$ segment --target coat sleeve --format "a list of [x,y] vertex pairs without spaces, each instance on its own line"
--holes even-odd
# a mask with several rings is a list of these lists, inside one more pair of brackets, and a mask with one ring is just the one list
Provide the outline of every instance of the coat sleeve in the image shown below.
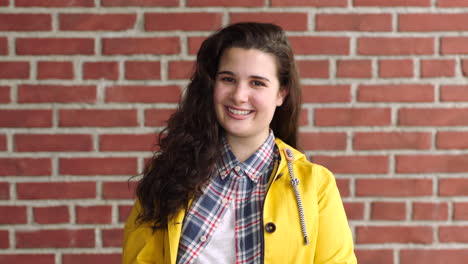
[[354,252],[353,240],[337,185],[333,174],[324,167],[316,166],[314,175],[320,175],[317,198],[318,198],[319,221],[317,243],[314,264],[356,264],[357,262]]
[[133,207],[124,228],[124,237],[122,253],[122,264],[156,264],[164,262],[161,253],[164,249],[161,237],[163,231],[153,231],[150,225],[145,223],[137,224],[136,220],[141,208],[138,200]]

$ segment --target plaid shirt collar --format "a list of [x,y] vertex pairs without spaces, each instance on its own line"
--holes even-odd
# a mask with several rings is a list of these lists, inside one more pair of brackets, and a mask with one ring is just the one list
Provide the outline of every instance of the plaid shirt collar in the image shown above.
[[273,150],[275,146],[275,138],[271,129],[269,135],[265,142],[261,145],[259,149],[254,153],[246,160],[242,163],[239,162],[232,151],[230,145],[229,145],[225,136],[223,136],[222,141],[223,146],[222,151],[222,158],[217,162],[216,167],[218,174],[223,180],[229,175],[233,175],[230,173],[237,165],[243,170],[250,180],[257,184],[259,178],[262,174],[267,168],[274,158],[273,154]]

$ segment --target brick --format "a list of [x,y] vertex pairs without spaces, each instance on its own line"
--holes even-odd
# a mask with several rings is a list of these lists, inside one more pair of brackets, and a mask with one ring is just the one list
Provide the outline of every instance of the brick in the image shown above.
[[223,14],[221,13],[204,12],[176,13],[170,13],[165,12],[161,13],[145,13],[144,17],[145,21],[144,26],[146,31],[171,31],[175,30],[192,31],[210,31],[218,29],[222,26],[222,22]]
[[46,264],[55,264],[55,255],[53,254],[4,254],[0,254],[0,263],[25,263]]
[[468,60],[462,60],[462,72],[463,76],[468,76]]
[[157,140],[157,135],[152,133],[150,134],[113,134],[101,135],[99,139],[100,144],[98,149],[102,152],[103,151],[154,151],[154,146]]
[[76,216],[76,220],[77,224],[110,224],[112,221],[112,207],[108,205],[100,205],[96,206],[77,206],[75,209]]
[[[0,230],[0,249],[7,248],[11,247],[10,246],[9,239],[9,232],[6,230]],[[3,260],[2,255],[0,255],[0,260]]]
[[0,182],[0,200],[8,200],[10,196],[9,193],[9,183],[5,182]]
[[119,55],[151,54],[158,55],[177,54],[181,50],[179,38],[177,37],[153,37],[143,38],[103,38],[102,42],[103,48],[102,53],[105,55]]
[[468,132],[460,131],[440,131],[437,133],[436,140],[436,145],[438,149],[467,149],[468,147]]
[[83,64],[83,79],[98,79],[117,80],[119,75],[119,69],[118,62],[87,62]]
[[435,94],[433,85],[427,84],[390,84],[386,85],[360,85],[358,88],[357,100],[365,102],[434,102],[435,98]]
[[103,198],[106,199],[135,199],[135,190],[137,183],[138,182],[130,182],[127,181],[123,182],[104,182],[103,185]]
[[161,80],[161,63],[158,61],[125,61],[125,79],[130,80]]
[[0,55],[7,55],[8,53],[8,39],[5,37],[1,37],[0,40]]
[[468,172],[468,163],[466,163],[468,155],[396,155],[396,171],[399,173],[417,173],[440,172]]
[[95,182],[45,182],[41,183],[17,183],[17,193],[18,199],[24,200],[49,199],[94,199],[96,196],[96,186]]
[[80,229],[74,230],[61,229],[57,230],[48,230],[26,231],[16,231],[16,247],[19,248],[91,248],[95,246],[95,237],[93,229]]
[[440,90],[440,99],[441,101],[460,102],[464,102],[464,101],[468,102],[468,85],[441,85]]
[[70,80],[74,78],[73,66],[72,62],[66,61],[62,61],[58,62],[54,61],[40,61],[37,65],[37,77],[39,80],[46,79],[66,79]]
[[202,42],[207,38],[205,37],[188,37],[188,51],[190,55],[198,54],[197,53],[198,51],[201,46]]
[[10,91],[10,87],[8,86],[0,86],[0,103],[10,103],[11,101]]
[[440,7],[468,7],[468,2],[467,2],[464,0],[438,0],[437,2],[437,6]]
[[425,60],[421,60],[420,64],[421,66],[421,77],[425,78],[438,77],[451,77],[455,76],[455,60],[451,59],[446,59],[442,60],[436,59],[429,59]]
[[398,115],[399,125],[402,126],[464,126],[468,125],[468,108],[403,108],[399,110]]
[[9,0],[0,0],[0,6],[8,6],[9,4]]
[[0,79],[28,79],[30,75],[30,66],[28,62],[16,61],[0,61]]
[[360,37],[357,42],[357,49],[359,55],[424,55],[430,55],[434,54],[435,50],[435,44],[433,38],[415,37]]
[[447,263],[454,264],[464,264],[468,256],[468,251],[465,249],[402,249],[400,252],[400,264],[425,264],[429,263],[434,264],[443,264]]
[[336,178],[336,183],[339,190],[341,196],[344,197],[349,197],[350,195],[350,179],[348,178],[338,178],[337,180]]
[[159,127],[163,126],[163,127],[167,125],[167,121],[172,114],[177,110],[174,109],[146,109],[145,112],[145,126]]
[[448,220],[448,203],[444,202],[439,202],[435,203],[429,202],[413,202],[413,212],[412,219],[415,220],[438,221],[444,221]]
[[314,124],[317,126],[385,126],[391,124],[391,110],[388,108],[320,108],[315,110],[315,120]]
[[368,155],[356,156],[334,156],[316,155],[311,157],[312,161],[315,163],[322,165],[326,167],[335,173],[340,174],[381,174],[388,173],[389,167],[389,161],[387,156],[372,156]]
[[15,0],[15,6],[18,7],[94,7],[94,0],[36,0],[32,1],[28,0]]
[[94,39],[88,38],[18,38],[16,41],[16,51],[17,55],[95,55],[94,46]]
[[52,110],[10,110],[4,109],[6,110],[0,110],[0,127],[51,127],[52,123]]
[[337,63],[337,74],[336,72],[337,77],[342,78],[371,78],[372,76],[372,64],[370,60],[338,60]]
[[453,220],[468,220],[468,203],[466,202],[454,202],[453,205]]
[[0,135],[0,151],[6,151],[7,149],[7,140],[6,135]]
[[154,86],[132,85],[127,86],[115,86],[107,87],[105,92],[106,102],[134,103],[178,103],[180,99],[181,95],[181,91],[179,87],[174,85],[162,86]]
[[20,152],[39,152],[43,151],[52,152],[79,151],[93,151],[93,139],[91,135],[83,134],[14,134],[14,141],[15,151]]
[[356,195],[359,196],[391,197],[408,197],[429,196],[433,194],[432,179],[356,179]]
[[340,132],[301,132],[299,136],[299,142],[301,149],[308,150],[345,150],[347,142],[347,137],[346,133]]
[[96,102],[97,98],[97,91],[96,86],[92,85],[32,85],[26,84],[24,85],[19,85],[18,92],[18,102],[21,103],[86,103],[92,103]]
[[304,85],[302,88],[302,99],[304,103],[322,103],[343,102],[351,102],[351,89],[350,85]]
[[26,206],[0,206],[0,215],[3,215],[0,219],[0,224],[4,225],[25,224],[27,223],[27,210]]
[[284,30],[289,31],[306,31],[308,28],[308,13],[296,12],[295,13],[289,12],[257,12],[255,13],[249,12],[245,13],[230,13],[230,23],[235,23],[249,21],[265,23],[272,23],[281,26]]
[[371,205],[371,220],[384,220],[397,221],[401,221],[406,219],[406,204],[403,202],[372,202]]
[[23,13],[19,14],[0,14],[0,31],[50,31],[52,28],[52,20],[50,14],[42,14]]
[[468,194],[468,179],[458,178],[450,178],[448,179],[440,179],[439,182],[439,195],[442,196],[467,196]]
[[50,176],[52,172],[52,161],[48,158],[0,158],[0,176]]
[[190,79],[195,68],[195,62],[193,61],[169,61],[168,66],[168,75],[169,79],[186,79],[186,80]]
[[59,17],[60,24],[59,25],[59,29],[65,31],[123,31],[133,29],[135,25],[136,19],[136,14],[60,14]]
[[317,31],[366,31],[370,32],[383,31],[392,31],[392,18],[391,14],[317,14],[315,22]]
[[40,224],[54,224],[69,223],[70,221],[70,216],[68,206],[50,206],[46,207],[33,207],[34,222]]
[[112,253],[102,253],[98,254],[63,254],[62,261],[63,264],[77,264],[86,263],[90,264],[105,263],[120,263],[122,258],[120,254]]
[[123,243],[122,244],[124,235],[123,231],[120,227],[119,229],[103,229],[102,232],[102,236],[103,246],[106,247],[117,247],[121,248]]
[[298,60],[296,61],[298,68],[300,77],[303,78],[328,78],[330,77],[329,66],[329,61],[327,60]]
[[354,0],[353,5],[357,7],[365,6],[372,7],[399,7],[399,6],[403,7],[407,6],[416,7],[427,7],[431,6],[431,0]]
[[373,244],[394,243],[398,243],[431,244],[433,241],[432,232],[432,227],[428,226],[356,226],[356,244]]
[[378,71],[379,73],[379,77],[384,78],[392,78],[413,77],[414,73],[413,72],[413,60],[409,59],[390,59],[386,60],[380,60],[379,63],[379,67]]
[[96,158],[59,158],[59,173],[63,175],[91,175],[89,176],[98,175],[132,175],[137,174],[137,168],[138,166],[136,158],[122,158],[118,157],[106,158]]
[[345,202],[343,203],[347,217],[348,220],[363,220],[364,218],[364,203],[358,202]]
[[81,127],[85,126],[94,127],[133,127],[138,125],[137,116],[137,111],[134,109],[121,109],[110,110],[98,109],[81,109],[77,110],[73,109],[68,109],[64,110],[59,110],[59,127]]
[[262,0],[239,0],[235,1],[227,0],[187,0],[186,2],[186,6],[189,7],[207,7],[211,6],[226,7],[260,7],[264,6],[264,1]]
[[123,205],[118,207],[119,217],[119,223],[123,223],[126,222],[126,221],[129,216],[133,206]]
[[377,263],[382,264],[392,264],[394,263],[393,250],[391,249],[355,249],[355,254],[357,258],[359,264],[373,264]]
[[468,25],[466,22],[468,19],[468,13],[438,14],[419,14],[401,14],[398,16],[399,24],[399,31],[421,32],[442,31],[468,31]]
[[299,126],[307,126],[309,125],[308,116],[309,115],[308,112],[309,112],[308,109],[301,109],[299,116]]
[[179,6],[179,0],[102,0],[101,5],[107,7],[129,6],[150,7],[174,7]]
[[309,36],[290,36],[288,38],[291,46],[293,50],[294,54],[301,55],[348,55],[350,51],[350,39],[347,37],[341,37]]
[[270,2],[272,7],[284,7],[295,6],[314,7],[345,7],[348,5],[346,0],[271,0]]
[[468,54],[468,37],[441,37],[440,42],[440,53],[444,55],[453,54]]
[[440,226],[439,229],[439,241],[443,243],[466,243],[468,242],[468,238],[466,235],[468,232],[468,226]]
[[353,150],[368,150],[409,149],[415,149],[422,150],[431,148],[431,143],[432,141],[431,134],[427,132],[356,132],[353,139]]

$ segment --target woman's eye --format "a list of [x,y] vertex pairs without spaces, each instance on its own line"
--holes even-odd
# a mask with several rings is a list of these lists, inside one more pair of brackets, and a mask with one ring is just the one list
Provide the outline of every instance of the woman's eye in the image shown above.
[[233,78],[229,77],[222,77],[221,80],[227,82],[232,82],[235,80]]
[[265,86],[265,84],[263,82],[254,80],[253,82],[252,80],[252,84],[255,86]]

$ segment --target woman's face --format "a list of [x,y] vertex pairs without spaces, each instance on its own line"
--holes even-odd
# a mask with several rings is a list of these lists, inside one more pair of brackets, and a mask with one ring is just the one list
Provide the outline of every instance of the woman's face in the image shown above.
[[226,133],[228,141],[235,138],[253,139],[259,141],[253,141],[261,144],[266,138],[269,132],[269,126],[274,114],[276,107],[282,104],[286,93],[285,89],[280,89],[279,81],[277,77],[277,68],[274,56],[256,49],[251,49],[237,48],[233,47],[225,50],[220,59],[219,67],[217,73],[214,92],[214,103],[217,120],[224,129]]

